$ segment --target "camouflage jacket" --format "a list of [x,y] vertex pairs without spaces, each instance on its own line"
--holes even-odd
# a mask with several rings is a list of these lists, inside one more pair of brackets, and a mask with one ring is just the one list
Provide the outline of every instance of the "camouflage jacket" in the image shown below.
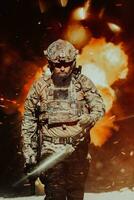
[[[31,159],[36,157],[37,153],[37,149],[38,145],[37,141],[38,135],[37,128],[38,130],[38,118],[39,117],[42,116],[43,111],[46,105],[45,103],[46,101],[47,92],[48,88],[51,84],[51,76],[45,77],[47,76],[42,75],[42,77],[38,80],[34,82],[26,98],[24,107],[25,109],[24,115],[22,123],[22,133],[24,145],[23,147],[23,151],[26,162],[33,162],[35,161]],[[90,117],[90,127],[94,126],[97,121],[104,115],[105,109],[102,98],[101,97],[91,80],[90,80],[85,76],[81,74],[76,78],[73,77],[73,83],[76,90],[77,96],[77,101],[82,102],[83,102],[85,106],[84,105],[85,109],[84,112],[88,113]],[[75,132],[75,129],[74,127],[70,126],[68,126],[67,130],[61,130],[61,135],[57,133],[59,132],[60,133],[60,128],[53,128],[52,130],[52,134],[54,131],[57,135],[53,135],[51,136],[61,137],[62,133],[64,137],[71,136],[70,132],[71,133],[76,132],[74,134],[81,132],[81,130]],[[48,133],[49,136],[49,131],[51,131],[51,129],[47,129],[44,124],[42,128],[43,135]],[[40,112],[38,117],[37,117],[36,114],[36,110],[39,104],[40,108]],[[64,134],[65,131],[65,136]]]

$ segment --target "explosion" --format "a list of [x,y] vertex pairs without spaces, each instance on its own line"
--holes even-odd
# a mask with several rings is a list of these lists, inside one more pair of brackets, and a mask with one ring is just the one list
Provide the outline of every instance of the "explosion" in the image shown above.
[[[117,45],[111,42],[106,42],[105,38],[94,39],[91,35],[90,30],[85,27],[80,22],[89,18],[90,5],[90,1],[86,1],[83,7],[78,8],[74,10],[70,18],[69,24],[65,33],[64,38],[68,40],[73,43],[77,47],[82,48],[82,51],[77,60],[77,64],[82,66],[82,73],[89,77],[93,81],[101,95],[104,101],[106,108],[106,113],[104,117],[99,121],[91,131],[91,142],[98,146],[103,145],[112,134],[112,129],[117,130],[117,126],[113,123],[116,121],[112,114],[112,106],[116,100],[116,96],[115,91],[111,88],[114,82],[120,79],[125,79],[127,75],[128,71],[128,58],[124,51],[121,43]],[[121,27],[113,23],[107,23],[110,30],[117,34],[122,31]]]
[[90,31],[84,28],[81,24],[73,22],[70,22],[67,28],[67,30],[64,36],[65,39],[68,40],[72,43],[78,48],[82,48],[80,47],[83,46],[88,40],[91,35]]
[[114,124],[115,118],[111,116],[111,112],[113,104],[116,99],[116,95],[114,90],[111,87],[113,83],[119,79],[123,79],[126,78],[128,71],[127,64],[128,58],[126,54],[124,52],[121,44],[117,45],[114,44],[110,42],[107,43],[104,38],[98,39],[96,39],[92,38],[86,46],[82,49],[82,53],[79,56],[77,62],[80,65],[82,65],[82,73],[89,77],[95,84],[97,88],[102,96],[103,97],[106,108],[106,114],[95,126],[91,131],[91,140],[95,145],[100,146],[105,143],[112,133],[111,130],[113,129],[117,129],[117,128]]
[[[128,58],[123,49],[122,43],[117,45],[111,42],[106,42],[105,38],[96,39],[92,37],[89,28],[85,27],[81,24],[81,20],[86,20],[89,16],[90,6],[90,2],[91,1],[87,0],[83,7],[76,8],[72,13],[69,20],[68,25],[64,33],[63,38],[69,41],[74,44],[78,49],[82,48],[81,52],[78,56],[77,61],[77,65],[82,65],[82,73],[89,77],[93,81],[103,98],[106,108],[106,114],[103,119],[99,121],[91,131],[91,142],[98,146],[103,145],[112,134],[112,129],[117,129],[114,123],[117,120],[113,116],[112,109],[113,105],[116,100],[116,94],[112,87],[115,81],[126,78],[128,71],[127,64],[128,66]],[[42,73],[42,69],[37,67],[37,71],[34,77],[30,78],[24,86],[21,94],[14,104],[13,102],[13,107],[16,106],[19,111],[23,114],[23,108],[24,100],[33,81],[39,77]],[[111,23],[108,23],[109,28],[114,32],[117,33],[121,31],[121,28],[115,24]],[[63,7],[67,5],[68,1],[60,1]],[[40,1],[40,5],[43,11],[42,1]],[[8,62],[9,58],[6,63]]]

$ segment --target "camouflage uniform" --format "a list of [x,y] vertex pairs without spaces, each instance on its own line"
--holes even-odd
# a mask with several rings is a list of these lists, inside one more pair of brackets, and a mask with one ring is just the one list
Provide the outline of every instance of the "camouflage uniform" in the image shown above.
[[[33,163],[37,161],[37,154],[39,145],[38,142],[38,136],[41,135],[40,145],[41,159],[59,150],[59,149],[67,144],[74,145],[76,150],[67,158],[46,172],[41,174],[41,181],[45,184],[46,200],[66,200],[66,196],[68,200],[82,200],[84,193],[84,185],[88,171],[89,166],[88,153],[88,146],[90,138],[89,131],[95,124],[104,114],[104,105],[101,97],[93,83],[85,76],[81,74],[76,75],[72,73],[71,76],[70,83],[67,87],[67,98],[66,95],[66,89],[63,100],[60,95],[65,89],[61,87],[57,94],[59,99],[57,100],[54,98],[55,94],[55,87],[52,80],[52,76],[46,76],[43,74],[41,78],[35,82],[29,92],[25,102],[25,111],[22,126],[22,133],[24,140],[24,145],[23,150],[26,161],[26,163]],[[74,59],[77,53],[74,47],[70,46],[64,51],[60,51],[58,59],[56,57],[55,51],[59,48],[58,46],[53,51],[51,44],[47,50],[47,59],[55,62],[66,58],[66,62]],[[82,121],[78,119],[85,115],[86,124],[83,127]],[[57,44],[62,46],[63,40],[58,40]],[[36,111],[38,106],[39,106],[38,117]],[[67,55],[71,53],[71,57],[65,55],[67,51]],[[61,49],[66,46],[68,47],[68,42]],[[39,127],[37,123],[41,122]],[[72,51],[69,51],[70,47]]]

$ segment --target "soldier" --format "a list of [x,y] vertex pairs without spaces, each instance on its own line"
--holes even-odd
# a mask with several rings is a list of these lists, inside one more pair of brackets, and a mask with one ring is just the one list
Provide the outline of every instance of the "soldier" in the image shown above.
[[[25,109],[22,127],[22,133],[24,140],[24,144],[23,151],[26,163],[26,165],[38,163],[37,155],[40,150],[40,159],[45,158],[55,152],[57,152],[69,144],[73,150],[72,154],[45,172],[40,173],[40,180],[45,184],[45,191],[46,195],[45,200],[82,200],[84,195],[84,186],[88,172],[89,166],[88,149],[88,145],[90,141],[90,130],[95,124],[104,114],[105,111],[103,101],[94,84],[85,76],[80,73],[79,68],[76,67],[76,57],[78,52],[72,44],[67,41],[59,39],[48,46],[47,50],[44,52],[48,62],[48,66],[51,72],[51,75],[42,74],[41,78],[34,82],[27,96],[25,103]],[[38,116],[36,113],[37,108],[39,105]],[[38,137],[40,134],[40,141],[38,144]]]

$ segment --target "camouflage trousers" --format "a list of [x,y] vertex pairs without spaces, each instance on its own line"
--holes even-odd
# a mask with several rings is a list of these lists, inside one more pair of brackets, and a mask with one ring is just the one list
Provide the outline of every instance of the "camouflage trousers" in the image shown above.
[[63,161],[59,163],[52,168],[41,174],[40,179],[45,186],[45,191],[46,195],[45,200],[83,200],[84,194],[84,189],[85,183],[89,168],[88,147],[88,142],[86,141],[82,141],[77,147],[73,153]]

